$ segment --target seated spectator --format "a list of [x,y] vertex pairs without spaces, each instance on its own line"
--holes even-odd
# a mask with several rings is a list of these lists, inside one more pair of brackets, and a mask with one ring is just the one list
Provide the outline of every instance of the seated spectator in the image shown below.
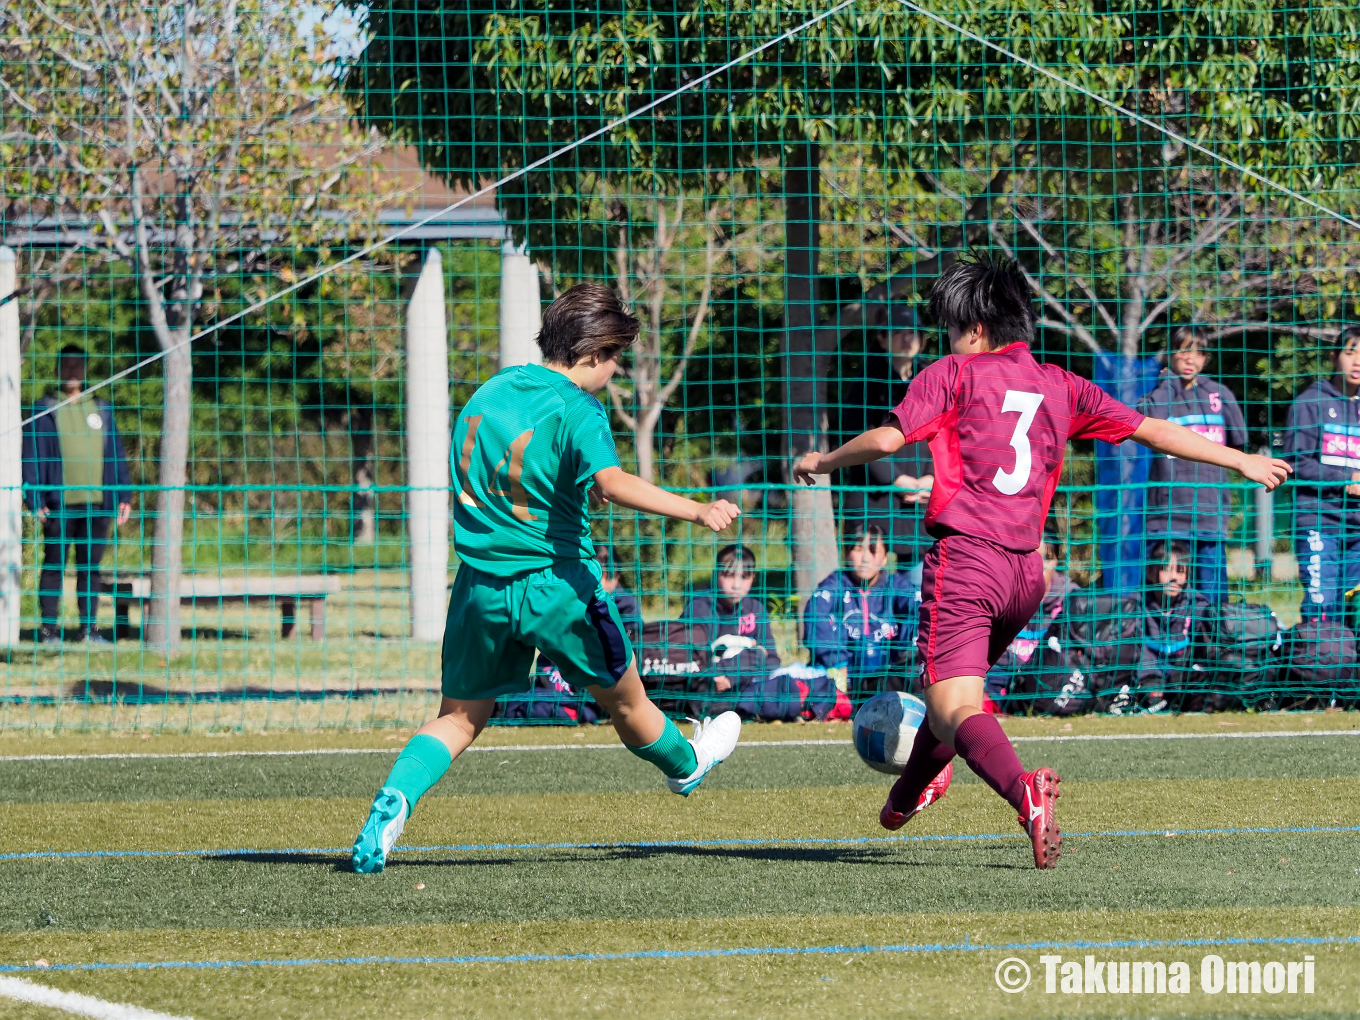
[[624,585],[618,572],[613,547],[604,543],[595,543],[594,548],[595,556],[601,570],[601,585],[606,592],[610,593],[631,642],[636,645],[640,636],[642,624],[642,614],[640,602],[634,594]]
[[[1228,469],[1160,455],[1151,457],[1149,481],[1187,483],[1175,486],[1154,486],[1147,489],[1146,530],[1149,541],[1172,538],[1184,540],[1192,551],[1195,588],[1211,602],[1220,603],[1227,598],[1228,581],[1225,548],[1233,493],[1221,487],[1230,481]],[[1247,444],[1246,426],[1235,395],[1223,384],[1202,373],[1209,357],[1206,341],[1190,327],[1180,327],[1173,336],[1168,354],[1169,368],[1157,386],[1140,401],[1138,407],[1146,415],[1182,424],[1213,442],[1242,450]]]
[[1286,421],[1283,453],[1295,468],[1295,544],[1304,592],[1301,610],[1303,618],[1331,619],[1344,624],[1346,615],[1344,594],[1360,584],[1360,400],[1360,328],[1350,326],[1342,331],[1339,345],[1332,354],[1333,377],[1318,379],[1292,402]]
[[848,529],[845,539],[845,557],[849,567],[826,577],[816,589],[804,617],[804,642],[812,654],[812,665],[832,671],[843,671],[850,691],[855,694],[884,689],[903,689],[901,675],[890,676],[894,667],[904,664],[914,636],[920,587],[911,581],[906,571],[887,572],[888,549],[883,531],[876,523],[861,523]]
[[1198,652],[1206,635],[1210,602],[1189,585],[1192,550],[1188,542],[1173,540],[1154,543],[1150,549],[1144,600],[1144,657],[1139,670],[1139,686],[1143,691],[1143,707],[1154,710],[1167,707],[1166,688],[1182,688],[1194,681],[1185,674],[1194,671]]
[[995,704],[1006,696],[1015,673],[1031,665],[1038,666],[1035,654],[1043,643],[1050,627],[1062,612],[1068,595],[1082,590],[1065,571],[1059,569],[1062,558],[1062,540],[1054,529],[1047,527],[1039,549],[1043,562],[1043,573],[1046,589],[1042,602],[1034,617],[1014,638],[1004,654],[987,676],[986,694]]
[[730,545],[719,550],[713,588],[695,593],[684,606],[681,619],[689,625],[703,628],[710,648],[711,660],[710,673],[713,691],[721,693],[732,690],[744,679],[767,676],[780,665],[766,607],[762,601],[750,596],[755,577],[755,555],[746,546]]

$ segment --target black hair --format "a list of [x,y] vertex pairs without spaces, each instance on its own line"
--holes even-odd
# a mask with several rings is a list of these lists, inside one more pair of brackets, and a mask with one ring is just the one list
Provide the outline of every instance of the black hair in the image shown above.
[[631,346],[640,332],[640,323],[616,292],[599,284],[585,283],[572,287],[550,304],[543,317],[542,327],[536,340],[545,361],[570,367],[593,355],[614,356]]
[[1010,258],[995,260],[984,254],[970,252],[961,256],[937,278],[931,290],[929,308],[934,319],[943,326],[966,331],[978,325],[985,326],[993,351],[1018,342],[1031,343],[1035,333],[1035,320],[1029,285],[1018,263]]
[[1041,540],[1041,545],[1047,545],[1052,551],[1054,558],[1060,559],[1062,555],[1062,538],[1054,521],[1049,521],[1045,523]]
[[1360,326],[1350,325],[1352,326],[1346,326],[1341,329],[1332,352],[1333,359],[1343,351],[1349,343],[1360,341]]
[[1177,539],[1155,541],[1148,548],[1148,592],[1153,601],[1161,601],[1161,579],[1156,575],[1173,555],[1186,569],[1186,578],[1189,583],[1190,567],[1190,543]]
[[84,349],[74,344],[67,344],[61,348],[58,355],[60,359],[73,358],[88,359],[88,354]]
[[756,560],[754,553],[743,545],[733,544],[724,547],[718,551],[716,558],[718,572],[733,572],[739,560],[746,573],[755,572]]
[[600,542],[594,542],[593,547],[594,555],[597,561],[602,561],[601,566],[607,570],[615,568],[616,559],[614,550],[611,544]]
[[1159,567],[1166,562],[1173,556],[1183,563],[1187,562],[1193,554],[1190,545],[1185,541],[1177,539],[1171,540],[1159,540],[1150,545],[1148,551],[1148,562]]
[[886,547],[886,536],[884,530],[879,524],[872,522],[858,522],[845,528],[843,535],[843,546],[847,550],[857,545],[866,538],[870,538],[873,545],[882,544]]
[[1208,341],[1198,329],[1189,325],[1182,325],[1172,332],[1167,349],[1167,354],[1175,353],[1190,346],[1194,346],[1208,355]]

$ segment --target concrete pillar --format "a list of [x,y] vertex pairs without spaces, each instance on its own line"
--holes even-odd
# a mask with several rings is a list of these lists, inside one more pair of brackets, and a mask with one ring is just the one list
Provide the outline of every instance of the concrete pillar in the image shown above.
[[[17,299],[0,303],[0,647],[14,646],[19,640],[22,554],[22,502],[21,433],[18,426],[22,418],[19,308]],[[15,292],[17,285],[16,255],[12,249],[0,246],[0,301]]]
[[450,482],[450,406],[447,332],[442,264],[438,250],[430,249],[408,305],[406,327],[406,422],[408,478],[408,532],[410,543],[411,637],[420,641],[442,641],[446,613],[449,560]]
[[526,254],[508,241],[503,245],[500,287],[499,320],[499,365],[501,369],[517,365],[541,363],[541,353],[535,341],[542,325],[538,269]]

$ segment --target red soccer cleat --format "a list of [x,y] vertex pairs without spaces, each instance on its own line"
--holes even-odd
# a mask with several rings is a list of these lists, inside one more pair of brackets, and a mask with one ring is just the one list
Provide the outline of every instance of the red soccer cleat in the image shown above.
[[1024,788],[1024,800],[1019,822],[1032,839],[1035,863],[1038,869],[1050,869],[1055,867],[1061,851],[1061,834],[1055,818],[1055,803],[1060,794],[1058,790],[1059,778],[1053,770],[1045,767],[1023,774],[1021,778]]
[[944,797],[952,779],[953,769],[951,761],[931,782],[921,794],[914,810],[905,813],[896,811],[892,806],[891,795],[880,812],[880,824],[886,829],[893,831],[900,829],[909,819],[936,801]]

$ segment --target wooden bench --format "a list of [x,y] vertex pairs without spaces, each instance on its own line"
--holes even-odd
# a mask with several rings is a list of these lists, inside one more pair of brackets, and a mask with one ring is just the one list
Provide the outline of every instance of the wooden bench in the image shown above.
[[[184,575],[180,583],[181,603],[198,604],[218,604],[264,600],[278,603],[281,609],[283,638],[288,639],[296,635],[296,614],[298,603],[308,603],[309,613],[312,640],[322,641],[325,635],[325,601],[328,595],[337,594],[341,589],[340,578],[332,575],[247,575],[220,577],[205,575]],[[142,575],[129,577],[101,578],[101,590],[112,597],[115,613],[115,636],[125,636],[129,631],[129,606],[135,602],[144,608],[151,595],[151,577]]]

